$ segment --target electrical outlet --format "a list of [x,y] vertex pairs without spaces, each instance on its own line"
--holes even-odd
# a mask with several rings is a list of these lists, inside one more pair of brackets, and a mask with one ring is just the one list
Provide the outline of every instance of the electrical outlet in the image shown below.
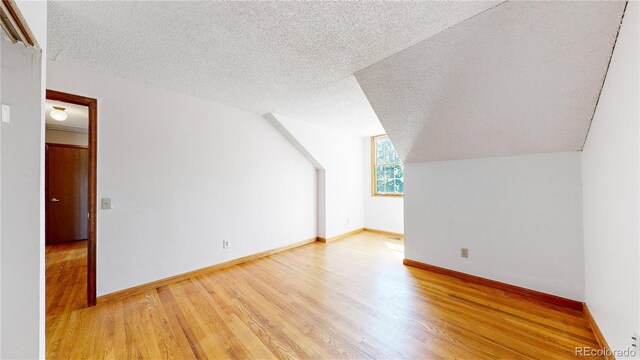
[[1,121],[6,123],[10,123],[10,106],[8,105],[3,105],[5,104],[1,105],[1,113],[0,118],[1,116]]
[[639,353],[640,350],[640,338],[638,334],[638,331],[633,331],[632,342],[632,349]]
[[112,209],[112,202],[111,198],[102,198],[101,201],[101,209],[106,209],[104,210]]
[[468,248],[461,248],[461,252],[460,256],[463,258],[468,258],[469,256],[468,252]]
[[229,247],[229,241],[227,240],[223,240],[222,247],[224,249],[228,249]]

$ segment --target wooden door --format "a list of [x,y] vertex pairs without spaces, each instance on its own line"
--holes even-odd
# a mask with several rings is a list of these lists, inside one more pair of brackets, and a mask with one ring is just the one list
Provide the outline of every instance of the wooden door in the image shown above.
[[84,240],[88,239],[88,181],[89,169],[88,148],[79,146],[55,144],[46,144],[45,184],[46,202],[46,244],[69,241]]

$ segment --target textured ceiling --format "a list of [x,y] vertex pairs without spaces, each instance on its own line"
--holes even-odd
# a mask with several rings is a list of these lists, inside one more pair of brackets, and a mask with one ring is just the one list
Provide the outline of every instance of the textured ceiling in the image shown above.
[[624,2],[507,2],[465,21],[356,73],[356,78],[398,151],[406,162],[417,162],[537,153],[581,150],[604,77],[624,7]]
[[326,87],[315,90],[313,95],[305,101],[300,101],[296,104],[290,104],[281,114],[285,112],[288,117],[325,125],[336,130],[359,136],[370,136],[383,134],[385,131],[354,76],[352,75],[336,82]]
[[362,135],[370,135],[381,131],[380,125],[352,75],[357,71],[494,6],[500,2],[178,2],[57,2],[49,2],[48,53],[52,59],[122,78],[138,81],[261,113],[276,112],[304,120],[330,124],[336,128]]

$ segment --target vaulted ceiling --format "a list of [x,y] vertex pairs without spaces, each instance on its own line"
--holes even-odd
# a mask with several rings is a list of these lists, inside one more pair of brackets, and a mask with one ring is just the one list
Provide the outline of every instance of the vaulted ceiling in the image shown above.
[[271,112],[328,126],[362,137],[387,132],[407,162],[459,159],[559,151],[581,150],[606,71],[625,2],[493,2],[49,2],[48,55],[54,60],[261,113]]
[[577,151],[582,149],[606,72],[624,8],[624,2],[518,2],[505,3],[450,28],[356,73],[356,77],[396,148],[407,163],[550,152]]
[[88,68],[95,71],[176,91],[261,113],[275,112],[304,120],[328,124],[336,128],[359,135],[371,135],[384,131],[353,76],[355,72],[494,6],[501,2],[195,2],[168,1],[164,2],[56,2],[49,2],[48,56],[57,61]]

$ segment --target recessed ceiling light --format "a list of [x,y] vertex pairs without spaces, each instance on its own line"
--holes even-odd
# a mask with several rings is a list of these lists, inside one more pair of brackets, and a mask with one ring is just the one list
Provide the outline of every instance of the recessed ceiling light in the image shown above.
[[50,113],[51,117],[56,120],[59,121],[63,121],[67,119],[68,115],[65,110],[67,110],[63,107],[53,106],[53,110]]

